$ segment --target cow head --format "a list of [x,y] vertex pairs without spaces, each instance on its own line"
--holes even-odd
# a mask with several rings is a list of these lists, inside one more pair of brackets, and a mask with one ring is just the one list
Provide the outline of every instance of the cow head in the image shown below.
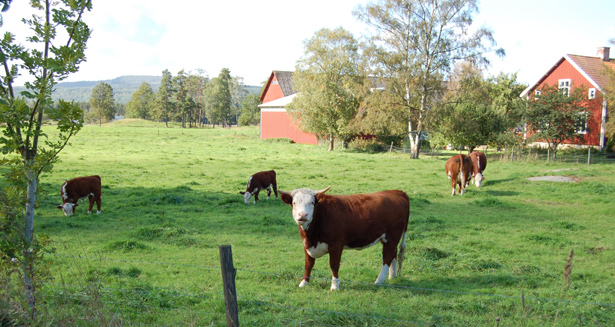
[[64,205],[58,205],[57,207],[58,209],[62,209],[65,215],[68,216],[69,216],[74,213],[75,209],[78,205],[79,204],[75,204],[68,202],[66,202],[62,204]]
[[476,187],[481,187],[482,182],[484,179],[483,175],[481,173],[477,173],[479,174],[476,174],[475,179],[475,183]]
[[307,230],[313,218],[314,209],[317,203],[317,195],[325,193],[330,187],[330,186],[322,190],[318,191],[305,188],[297,189],[290,192],[286,192],[278,190],[280,194],[280,198],[284,203],[289,204],[292,208],[292,216],[295,221],[303,230]]
[[[255,189],[254,189],[252,193],[249,191],[244,191],[246,192],[240,191],[239,193],[243,195],[244,197],[245,204],[249,204],[250,199],[253,193],[257,191],[259,189],[257,188]],[[256,199],[255,202],[256,204]]]

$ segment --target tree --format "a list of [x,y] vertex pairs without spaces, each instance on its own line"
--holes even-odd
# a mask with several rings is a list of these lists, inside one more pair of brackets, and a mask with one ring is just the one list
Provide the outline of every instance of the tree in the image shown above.
[[304,57],[298,61],[293,77],[293,84],[298,93],[287,108],[287,112],[303,131],[322,136],[326,136],[329,142],[329,151],[333,151],[335,138],[349,135],[349,123],[355,116],[362,98],[360,93],[363,80],[360,68],[360,56],[357,42],[351,33],[340,27],[333,30],[327,29],[322,29],[316,32],[312,38],[306,41]]
[[[39,13],[21,21],[28,27],[30,48],[15,43],[16,36],[10,32],[6,32],[0,43],[0,60],[4,69],[0,74],[0,123],[3,135],[0,139],[1,150],[4,155],[1,162],[11,168],[6,176],[12,186],[4,189],[1,196],[3,218],[14,222],[13,226],[20,226],[22,232],[13,233],[3,228],[2,237],[10,239],[14,235],[12,246],[17,250],[14,254],[21,268],[25,289],[25,299],[30,311],[29,316],[35,318],[36,293],[34,291],[39,282],[36,278],[40,271],[37,259],[42,255],[41,244],[34,235],[34,220],[40,173],[51,170],[60,153],[68,143],[69,139],[81,129],[83,122],[83,112],[77,104],[61,101],[54,105],[51,96],[54,85],[76,71],[85,59],[84,53],[91,31],[82,19],[84,13],[92,9],[91,0],[73,0],[49,1],[30,1],[32,9]],[[46,135],[41,129],[45,115],[56,122],[57,135],[52,139],[46,139]],[[24,83],[25,89],[18,96],[14,91],[15,80],[25,72],[32,80]],[[25,205],[25,210],[16,208],[15,205]],[[8,1],[3,1],[5,10]]]
[[[434,105],[438,100],[443,87],[443,82],[455,61],[462,60],[487,63],[482,54],[490,50],[489,45],[493,46],[495,42],[490,31],[483,27],[470,31],[473,14],[478,11],[475,0],[381,0],[377,3],[359,7],[354,13],[357,18],[377,30],[371,41],[371,46],[367,52],[371,56],[374,76],[380,77],[386,84],[386,91],[406,117],[411,144],[411,158],[418,158],[420,149],[420,140],[424,133],[426,122]],[[503,49],[497,52],[503,55]]]
[[90,99],[90,104],[94,115],[98,121],[100,126],[102,123],[102,121],[110,121],[114,119],[116,111],[116,108],[113,90],[110,84],[101,82],[93,88]]
[[509,143],[520,138],[509,138],[515,134],[506,133],[513,130],[522,123],[521,119],[525,105],[523,100],[518,96],[526,86],[516,83],[516,75],[509,76],[503,73],[494,78],[483,78],[481,70],[471,63],[463,62],[457,65],[447,84],[447,90],[439,104],[435,106],[427,125],[430,131],[430,137],[450,145],[467,146],[470,152],[479,145],[513,145]]
[[164,121],[167,128],[168,126],[168,120],[172,117],[174,110],[174,104],[172,100],[173,95],[174,91],[172,81],[172,75],[166,68],[162,73],[161,83],[156,94],[155,108],[153,118],[159,121]]
[[155,101],[155,95],[149,83],[143,82],[140,86],[138,90],[132,94],[131,99],[128,103],[126,109],[126,116],[130,118],[152,119],[152,112]]
[[253,93],[249,93],[241,103],[241,109],[238,121],[238,126],[258,125],[260,122],[260,110],[258,106],[260,103],[260,95]]
[[198,127],[202,125],[204,119],[203,112],[205,98],[204,96],[204,92],[208,79],[204,70],[200,69],[196,69],[196,73],[191,73],[187,78],[186,82],[186,86],[188,93],[189,97],[193,100],[194,104],[192,107],[192,110],[189,116],[190,118],[190,124],[195,121],[195,127],[198,121]]
[[[603,96],[606,100],[608,105],[609,112],[611,113],[615,112],[615,69],[612,68],[606,65],[605,64],[602,73],[607,79],[607,85],[603,89]],[[611,117],[607,122],[605,128],[605,135],[608,139],[606,148],[610,151],[615,151],[615,119]],[[615,39],[611,39],[610,42],[611,44],[615,45]]]
[[241,78],[236,76],[232,78],[229,84],[229,89],[231,96],[231,117],[232,121],[231,124],[238,124],[238,118],[240,113],[243,100],[248,96],[248,92],[245,87],[242,76]]
[[582,135],[578,132],[586,129],[586,125],[588,117],[588,110],[586,107],[586,90],[580,87],[574,89],[570,92],[563,92],[556,86],[545,85],[533,98],[528,99],[527,119],[528,129],[533,134],[531,139],[540,141],[541,140],[547,142],[549,150],[553,153],[553,158],[556,158],[558,146],[566,141],[572,142],[580,139]]
[[218,76],[212,79],[207,85],[206,91],[207,103],[206,115],[211,124],[221,124],[225,127],[227,126],[232,117],[231,106],[232,100],[230,90],[231,77],[229,68],[223,68]]

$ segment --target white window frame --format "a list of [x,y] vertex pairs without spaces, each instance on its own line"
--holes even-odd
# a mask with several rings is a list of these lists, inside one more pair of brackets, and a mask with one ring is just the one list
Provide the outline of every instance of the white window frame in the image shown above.
[[582,130],[577,131],[577,134],[581,134],[583,135],[587,134],[587,130],[588,124],[590,117],[586,111],[584,111],[580,114],[586,116],[586,118],[584,126],[582,129]]
[[588,93],[588,99],[595,99],[596,97],[596,88],[589,88]]
[[558,88],[560,91],[564,91],[564,94],[568,96],[569,94],[570,96],[571,83],[571,79],[559,79],[558,82]]

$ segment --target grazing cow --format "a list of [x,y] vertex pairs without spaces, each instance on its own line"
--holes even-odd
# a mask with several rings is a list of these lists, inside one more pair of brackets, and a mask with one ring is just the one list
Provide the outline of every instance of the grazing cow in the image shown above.
[[91,212],[95,201],[96,202],[97,208],[97,214],[100,214],[101,210],[101,197],[102,193],[101,188],[101,178],[97,175],[92,175],[94,176],[79,177],[72,179],[64,183],[61,190],[62,200],[63,205],[59,205],[56,207],[63,210],[65,215],[69,216],[75,212],[75,209],[78,205],[78,200],[88,197],[89,201],[89,205],[88,214],[92,213]]
[[258,200],[258,195],[261,190],[266,189],[267,191],[267,199],[270,199],[271,189],[272,187],[276,197],[278,197],[278,194],[276,178],[276,174],[274,170],[264,171],[256,173],[251,176],[247,184],[246,192],[239,191],[240,194],[244,195],[245,203],[248,204],[252,195],[254,195],[254,203],[256,204]]
[[448,177],[451,181],[452,191],[452,196],[455,196],[455,191],[456,185],[459,185],[459,194],[464,195],[465,191],[465,187],[467,183],[471,178],[473,169],[473,165],[470,156],[466,156],[462,154],[460,154],[452,157],[447,160],[445,167],[446,173]]
[[[409,198],[406,193],[396,190],[385,191],[374,193],[349,195],[345,196],[324,194],[330,187],[323,190],[317,191],[305,188],[297,189],[290,192],[280,191],[280,197],[283,202],[291,205],[293,218],[297,224],[303,242],[305,258],[305,272],[299,287],[308,285],[312,269],[316,259],[321,257],[328,253],[332,277],[331,290],[339,290],[339,284],[338,273],[343,249],[363,249],[379,243],[383,244],[382,254],[383,258],[381,270],[375,282],[377,284],[383,283],[388,272],[389,279],[397,277],[398,271],[401,267],[406,245],[405,238],[409,217]],[[397,247],[399,243],[399,254]]]
[[476,186],[477,187],[481,187],[482,181],[485,180],[483,173],[485,169],[487,164],[487,160],[485,154],[481,152],[475,151],[469,155],[471,159],[473,164],[473,168],[472,177]]

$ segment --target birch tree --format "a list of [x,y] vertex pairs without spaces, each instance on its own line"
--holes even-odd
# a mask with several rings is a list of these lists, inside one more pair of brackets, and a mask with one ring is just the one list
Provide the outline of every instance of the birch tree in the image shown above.
[[[369,51],[372,61],[373,74],[381,78],[386,84],[386,91],[394,100],[407,118],[408,132],[411,145],[411,158],[418,158],[420,149],[420,141],[425,131],[425,123],[433,106],[438,100],[443,88],[443,84],[453,64],[458,60],[488,63],[483,54],[490,51],[495,44],[491,31],[483,27],[472,29],[472,16],[479,11],[475,0],[381,0],[376,3],[360,6],[355,10],[354,15],[374,30]],[[503,55],[503,50],[499,49],[497,53]]]

